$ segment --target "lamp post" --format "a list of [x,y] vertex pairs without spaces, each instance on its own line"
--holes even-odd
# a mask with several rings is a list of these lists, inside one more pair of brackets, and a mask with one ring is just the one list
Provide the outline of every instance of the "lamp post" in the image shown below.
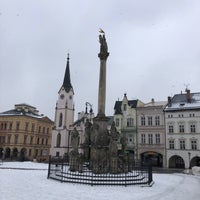
[[192,153],[188,152],[189,164],[189,169],[191,169],[190,159],[191,155],[191,154]]
[[69,143],[71,131],[69,131],[68,134],[68,148],[67,146],[68,150],[68,153],[67,154],[69,159],[69,150],[70,146],[69,148],[70,143],[70,141]]

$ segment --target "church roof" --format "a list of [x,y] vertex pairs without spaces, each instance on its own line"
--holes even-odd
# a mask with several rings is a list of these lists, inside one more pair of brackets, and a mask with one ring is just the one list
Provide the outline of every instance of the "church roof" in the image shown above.
[[70,89],[73,89],[71,82],[70,75],[69,60],[69,55],[68,53],[67,62],[66,69],[64,78],[63,85],[62,85],[67,93],[68,91],[69,93]]

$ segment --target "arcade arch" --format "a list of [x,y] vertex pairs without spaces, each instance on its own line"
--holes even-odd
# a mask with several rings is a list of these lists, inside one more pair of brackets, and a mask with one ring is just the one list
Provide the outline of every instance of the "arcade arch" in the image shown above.
[[168,167],[171,168],[185,168],[185,163],[182,157],[177,155],[175,155],[169,158],[169,162]]

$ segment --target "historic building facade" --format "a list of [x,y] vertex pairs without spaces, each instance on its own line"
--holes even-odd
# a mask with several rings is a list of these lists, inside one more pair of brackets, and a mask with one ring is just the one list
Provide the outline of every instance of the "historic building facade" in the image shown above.
[[150,162],[155,166],[161,167],[165,166],[165,133],[164,114],[163,110],[166,105],[167,102],[161,101],[158,102],[153,100],[152,98],[151,102],[145,104],[141,106],[137,107],[137,142],[138,154],[138,158],[141,159],[144,164]]
[[66,69],[63,83],[58,93],[58,99],[56,104],[55,113],[55,125],[52,132],[51,154],[53,156],[62,156],[67,155],[70,145],[70,133],[71,129],[70,126],[72,126],[74,122],[74,100],[73,102],[74,95],[74,91],[71,83],[70,74],[69,60],[69,56],[68,54]]
[[22,104],[17,104],[14,109],[4,112],[0,113],[0,158],[4,159],[15,160],[31,160],[35,159],[39,161],[43,161],[48,160],[49,153],[51,144],[51,135],[53,123],[47,116],[39,115],[39,111],[34,107],[24,103]]
[[200,93],[190,93],[190,89],[186,89],[186,93],[177,94],[172,97],[174,98],[168,97],[168,104],[164,110],[165,114],[166,138],[166,153],[167,167],[174,168],[174,167],[179,168],[189,168],[196,165],[200,167]]
[[[133,154],[136,159],[137,153],[137,139],[136,135],[137,131],[136,109],[139,106],[145,105],[139,100],[128,100],[127,96],[125,93],[122,101],[117,101],[115,102],[114,111],[114,120],[117,130],[120,134],[120,139],[125,138],[126,138],[126,149],[125,151],[130,154]],[[120,154],[121,148],[121,146],[119,145],[118,149]]]

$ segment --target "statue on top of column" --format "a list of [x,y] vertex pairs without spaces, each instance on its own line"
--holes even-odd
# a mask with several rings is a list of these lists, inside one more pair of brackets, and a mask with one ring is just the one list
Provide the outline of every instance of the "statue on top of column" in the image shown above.
[[101,35],[102,34],[99,35],[100,49],[100,53],[103,54],[107,54],[108,52],[107,41],[106,43],[105,32],[101,29],[98,31],[103,34]]

